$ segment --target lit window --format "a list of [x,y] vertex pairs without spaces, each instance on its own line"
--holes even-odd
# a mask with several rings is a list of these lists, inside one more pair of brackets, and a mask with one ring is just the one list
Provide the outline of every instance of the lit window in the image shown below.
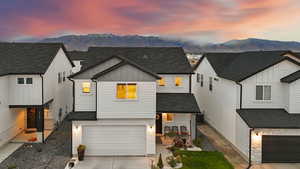
[[127,98],[130,99],[136,99],[137,97],[137,95],[136,84],[128,84],[127,87]]
[[132,83],[128,84],[117,84],[117,98],[120,99],[136,99],[137,97],[137,85],[135,83]]
[[91,87],[91,83],[89,82],[83,82],[82,85],[82,92],[85,93],[90,93]]
[[31,78],[26,78],[26,84],[33,84],[33,79]]
[[24,84],[24,78],[17,78],[17,83],[20,84]]
[[175,80],[175,86],[181,86],[182,84],[182,78],[180,77],[176,77]]
[[158,81],[159,86],[165,86],[165,80],[166,79],[162,78],[159,80]]
[[209,90],[212,91],[213,89],[213,78],[211,77],[209,77]]
[[173,122],[174,116],[172,113],[166,113],[166,121],[169,122]]
[[256,88],[256,100],[271,100],[271,86],[269,85],[257,85]]

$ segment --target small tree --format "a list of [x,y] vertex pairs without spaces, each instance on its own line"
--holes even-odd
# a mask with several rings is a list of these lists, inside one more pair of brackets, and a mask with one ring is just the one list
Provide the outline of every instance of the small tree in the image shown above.
[[162,159],[162,155],[160,153],[159,159],[157,165],[160,169],[163,169],[164,167],[163,160]]

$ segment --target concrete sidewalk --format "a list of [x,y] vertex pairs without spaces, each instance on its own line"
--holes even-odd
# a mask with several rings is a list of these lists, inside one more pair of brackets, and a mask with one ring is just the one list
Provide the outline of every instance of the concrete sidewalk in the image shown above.
[[86,157],[84,161],[79,162],[74,168],[75,169],[149,169],[151,168],[150,165],[151,162],[149,158],[145,157]]
[[8,143],[6,144],[1,147],[0,148],[0,163],[6,159],[7,158],[20,147],[24,144],[22,143]]

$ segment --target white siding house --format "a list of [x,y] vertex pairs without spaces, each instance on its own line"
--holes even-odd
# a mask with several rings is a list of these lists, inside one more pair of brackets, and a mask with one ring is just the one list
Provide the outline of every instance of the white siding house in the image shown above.
[[[208,53],[198,62],[195,68],[195,74],[192,79],[192,90],[195,95],[198,103],[202,109],[206,121],[221,134],[240,152],[242,156],[256,163],[267,162],[282,162],[292,160],[296,161],[300,160],[296,158],[287,157],[294,153],[291,147],[291,152],[286,152],[286,157],[282,156],[276,159],[271,155],[277,152],[267,152],[267,148],[273,144],[267,142],[266,135],[281,135],[281,138],[277,137],[269,138],[274,140],[274,144],[280,139],[284,142],[296,140],[296,137],[291,138],[288,136],[300,136],[300,133],[296,134],[297,130],[291,128],[299,128],[300,126],[296,121],[299,119],[291,114],[300,113],[299,109],[294,106],[298,101],[298,92],[297,81],[288,84],[283,82],[282,78],[286,77],[300,69],[300,63],[293,56],[292,52],[278,51],[227,53]],[[251,149],[249,150],[249,137],[251,137]],[[277,150],[280,155],[281,150]],[[249,151],[253,153],[249,156]],[[292,144],[289,146],[296,146]]]

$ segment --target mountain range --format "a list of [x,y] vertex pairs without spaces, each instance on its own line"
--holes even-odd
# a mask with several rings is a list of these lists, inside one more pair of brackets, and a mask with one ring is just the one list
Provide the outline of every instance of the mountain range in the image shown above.
[[157,36],[151,36],[129,35],[122,36],[118,35],[110,34],[90,34],[86,35],[70,35],[53,38],[48,38],[41,41],[42,42],[60,42],[65,44],[68,50],[87,50],[91,46],[100,46],[129,47],[165,47],[172,46],[183,47],[186,52],[194,53],[215,52],[234,52],[247,51],[270,50],[285,50],[300,51],[300,42],[290,41],[278,41],[259,39],[252,38],[241,40],[232,40],[224,43],[220,43],[200,45],[196,44],[192,42],[179,40],[169,39]]

